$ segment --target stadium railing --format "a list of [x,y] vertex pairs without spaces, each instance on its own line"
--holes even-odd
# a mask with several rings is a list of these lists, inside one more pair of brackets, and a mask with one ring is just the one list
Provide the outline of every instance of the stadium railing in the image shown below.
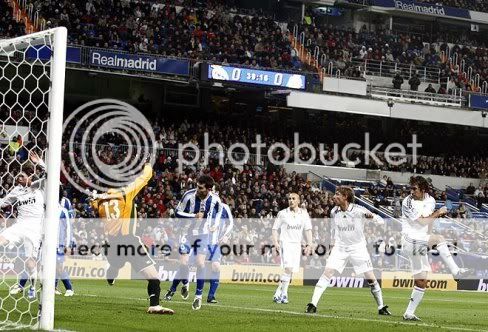
[[402,73],[406,79],[411,78],[413,74],[417,73],[420,80],[423,82],[441,84],[441,71],[439,67],[416,66],[412,64],[405,64],[394,62],[373,60],[365,59],[367,60],[356,59],[352,59],[350,63],[351,65],[359,67],[364,74],[367,75],[382,77],[394,77],[396,73]]
[[417,91],[405,90],[401,90],[388,88],[376,87],[371,87],[371,96],[374,98],[398,100],[399,101],[419,103],[428,104],[438,106],[447,106],[460,107],[464,106],[466,102],[466,98],[459,93],[459,95],[446,95],[433,93],[429,93]]

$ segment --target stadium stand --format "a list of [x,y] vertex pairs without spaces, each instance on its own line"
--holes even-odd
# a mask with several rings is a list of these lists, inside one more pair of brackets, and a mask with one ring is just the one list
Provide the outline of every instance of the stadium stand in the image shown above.
[[119,2],[113,7],[111,1],[86,2],[78,1],[44,1],[34,5],[46,22],[46,27],[66,26],[70,32],[68,41],[72,44],[103,48],[108,48],[141,53],[149,53],[195,59],[202,59],[227,63],[243,64],[255,67],[263,67],[287,69],[300,69],[302,65],[298,58],[294,55],[287,38],[282,32],[279,25],[273,19],[263,16],[251,16],[247,14],[259,15],[257,11],[232,12],[231,7],[216,3],[207,7],[188,6],[184,3],[179,6],[153,3]]
[[2,13],[2,17],[0,19],[0,39],[6,38],[10,38],[18,36],[25,34],[25,28],[24,24],[16,21],[13,17],[13,11],[6,2],[2,0],[0,3],[0,12]]
[[439,3],[443,5],[448,6],[467,9],[470,10],[482,12],[488,12],[488,6],[485,1],[481,0],[440,0],[442,1],[436,0],[423,0],[422,2],[426,3],[439,4]]

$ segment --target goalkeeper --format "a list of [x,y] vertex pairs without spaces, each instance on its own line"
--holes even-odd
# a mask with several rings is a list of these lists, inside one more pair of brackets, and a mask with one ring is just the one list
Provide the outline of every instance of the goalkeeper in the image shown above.
[[143,170],[142,174],[125,187],[117,189],[109,189],[105,194],[91,194],[92,198],[92,205],[95,211],[98,211],[99,217],[104,221],[104,230],[108,239],[108,244],[106,253],[108,261],[110,265],[107,271],[107,280],[110,285],[114,284],[117,274],[128,260],[131,264],[132,268],[137,271],[142,273],[148,281],[147,291],[149,296],[150,304],[147,312],[153,314],[174,314],[173,310],[160,306],[159,302],[160,298],[160,280],[153,261],[139,237],[135,235],[135,231],[137,220],[136,208],[133,202],[136,196],[143,187],[147,185],[153,174],[153,170],[150,163],[146,163]]

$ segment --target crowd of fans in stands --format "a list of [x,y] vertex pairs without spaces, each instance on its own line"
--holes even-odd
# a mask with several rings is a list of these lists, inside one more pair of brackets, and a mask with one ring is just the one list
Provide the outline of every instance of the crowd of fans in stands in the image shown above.
[[48,21],[48,26],[67,26],[69,33],[69,42],[74,44],[122,50],[131,52],[160,54],[166,56],[175,56],[193,59],[199,59],[281,69],[301,69],[302,64],[291,48],[288,40],[274,20],[255,11],[234,11],[227,4],[224,10],[223,1],[215,1],[204,7],[193,5],[186,1],[173,5],[169,1],[164,4],[122,1],[115,3],[109,0],[97,1],[38,1],[33,4]]
[[[242,64],[247,66],[314,71],[314,68],[301,61],[288,40],[287,32],[266,13],[243,9],[224,1],[211,1],[203,5],[192,1],[168,1],[164,4],[125,1],[114,3],[110,0],[82,1],[60,1],[47,0],[33,2],[34,6],[47,21],[47,27],[67,26],[69,31],[69,43],[141,53],[150,53],[227,63]],[[479,90],[480,86],[475,86],[463,75],[461,66],[452,65],[443,54],[457,54],[457,64],[464,63],[464,69],[473,68],[472,76],[480,75],[480,83],[488,79],[488,56],[487,41],[482,38],[461,38],[456,33],[454,44],[449,52],[447,43],[452,36],[444,31],[432,37],[429,44],[420,36],[407,33],[395,33],[385,30],[369,31],[364,27],[358,31],[331,25],[319,26],[303,24],[299,26],[299,33],[304,32],[308,49],[313,53],[317,45],[320,49],[319,60],[324,54],[328,59],[325,65],[332,62],[333,74],[349,77],[360,77],[364,70],[354,60],[372,60],[411,65],[418,69],[425,67],[439,68],[439,72],[433,71],[427,75],[438,75],[443,83],[439,93],[448,93],[450,89]],[[12,22],[7,15],[1,22],[0,35],[18,35],[22,33],[21,24]],[[487,6],[477,2],[453,0],[458,6],[468,5]],[[408,80],[411,75],[410,70],[401,74]],[[293,31],[294,23],[288,23],[288,31]]]
[[424,3],[439,4],[452,7],[467,9],[469,10],[483,12],[488,12],[488,4],[483,0],[423,0],[419,1]]
[[[481,82],[488,80],[488,51],[486,41],[482,42],[478,40],[456,40],[457,44],[449,46],[446,42],[446,33],[435,37],[433,43],[426,43],[424,39],[413,34],[392,32],[388,30],[368,31],[365,26],[358,32],[351,28],[342,28],[330,25],[326,26],[319,26],[303,24],[299,26],[299,34],[304,33],[307,49],[313,53],[318,45],[320,51],[319,60],[324,54],[327,60],[325,65],[331,64],[332,74],[348,77],[360,77],[365,70],[367,74],[375,74],[375,70],[379,71],[379,66],[367,66],[361,62],[374,61],[383,61],[383,76],[387,70],[392,77],[396,72],[408,81],[418,70],[420,78],[428,80],[440,80],[442,85],[438,92],[445,94],[451,89],[475,90],[481,87]],[[472,78],[479,74],[479,86],[470,85],[470,78],[463,75],[463,67],[465,72],[472,67]],[[401,67],[395,68],[395,64],[408,65],[408,70]],[[457,60],[451,62],[445,54],[449,54]],[[409,70],[412,64],[414,70]],[[474,45],[471,48],[465,45]],[[425,67],[429,68],[423,73]],[[288,29],[293,30],[292,25]]]
[[25,33],[25,26],[22,22],[17,22],[13,17],[13,12],[11,7],[6,2],[2,0],[0,3],[0,12],[3,14],[0,18],[0,40],[4,38],[11,38],[26,34]]

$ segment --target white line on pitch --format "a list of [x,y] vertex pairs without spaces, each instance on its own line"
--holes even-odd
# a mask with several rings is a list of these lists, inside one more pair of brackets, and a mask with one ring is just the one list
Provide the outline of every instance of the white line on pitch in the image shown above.
[[[267,309],[261,308],[255,308],[214,304],[208,306],[215,307],[228,308],[233,309],[254,311],[263,312],[281,313],[299,316],[326,318],[368,322],[372,322],[393,325],[398,325],[413,326],[444,329],[448,330],[465,331],[469,331],[488,332],[488,330],[484,330],[450,326],[446,326],[424,323],[412,323],[401,321],[375,319],[371,319],[358,317],[351,317],[334,315],[318,314],[309,314],[301,312],[297,312],[284,310]],[[122,297],[104,296],[93,294],[80,294],[77,296],[82,296],[100,298],[108,298],[126,300],[148,301],[148,298],[142,298]],[[172,301],[167,303],[190,304],[190,302],[182,301]]]
[[[428,298],[429,291],[426,292],[427,296],[423,298],[423,302],[427,301],[436,302],[454,302],[459,303],[461,299],[451,299],[441,298],[443,299],[435,298]],[[275,289],[266,289],[250,288],[245,289],[249,291],[255,291],[275,293]],[[387,299],[406,299],[408,302],[410,294],[403,297],[393,296],[383,296]],[[466,299],[467,302],[474,304],[483,304],[488,305],[488,301],[474,301]],[[362,294],[355,294],[355,296],[367,297],[371,297],[370,293],[368,292]],[[353,289],[351,288],[340,288],[333,287],[328,289],[338,290],[336,291],[342,290]],[[293,293],[299,291],[298,289],[290,287],[289,292]],[[356,289],[361,289],[368,290],[368,288],[353,288]],[[408,288],[403,290],[409,290]],[[475,294],[481,294],[480,292]],[[432,290],[436,292],[438,291]]]

